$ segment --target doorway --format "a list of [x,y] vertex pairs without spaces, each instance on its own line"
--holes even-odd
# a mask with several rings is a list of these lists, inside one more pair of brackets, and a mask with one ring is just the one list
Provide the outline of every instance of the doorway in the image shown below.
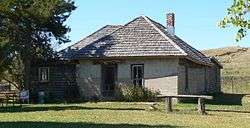
[[108,65],[102,65],[102,95],[107,98],[112,97],[116,96],[115,95],[115,92],[117,76],[117,65],[115,64],[110,64]]

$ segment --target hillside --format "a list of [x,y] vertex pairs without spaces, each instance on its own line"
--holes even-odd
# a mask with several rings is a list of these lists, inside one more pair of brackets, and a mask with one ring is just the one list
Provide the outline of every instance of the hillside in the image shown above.
[[224,68],[222,71],[223,76],[224,75],[228,75],[245,76],[250,76],[250,48],[240,47],[224,47],[226,48],[211,49],[202,51],[205,55],[210,56],[214,56],[220,61]]

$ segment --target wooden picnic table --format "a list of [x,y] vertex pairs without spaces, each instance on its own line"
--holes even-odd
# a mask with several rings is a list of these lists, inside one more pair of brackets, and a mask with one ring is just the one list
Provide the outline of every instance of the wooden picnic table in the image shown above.
[[166,106],[166,111],[168,112],[172,112],[172,98],[198,98],[198,112],[202,114],[202,115],[206,114],[205,109],[205,99],[211,99],[209,100],[213,99],[213,96],[201,95],[160,95],[156,97],[161,98],[165,98]]
[[13,107],[15,103],[15,101],[17,101],[19,99],[18,92],[14,91],[3,91],[5,92],[0,92],[0,102],[2,103],[2,107],[4,102],[7,104],[5,105],[8,105],[9,101],[12,101]]

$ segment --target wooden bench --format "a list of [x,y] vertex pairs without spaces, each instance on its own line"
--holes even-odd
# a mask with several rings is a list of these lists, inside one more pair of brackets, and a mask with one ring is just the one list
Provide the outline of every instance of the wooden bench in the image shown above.
[[200,95],[160,95],[156,97],[161,98],[165,98],[166,106],[166,111],[168,112],[172,112],[172,98],[198,98],[198,112],[202,114],[202,115],[206,114],[205,109],[205,99],[210,99],[210,100],[214,98],[212,96]]
[[6,103],[6,107],[11,100],[13,107],[15,103],[15,102],[19,101],[19,97],[17,92],[13,91],[8,91],[4,92],[0,92],[0,100],[2,108],[5,102]]

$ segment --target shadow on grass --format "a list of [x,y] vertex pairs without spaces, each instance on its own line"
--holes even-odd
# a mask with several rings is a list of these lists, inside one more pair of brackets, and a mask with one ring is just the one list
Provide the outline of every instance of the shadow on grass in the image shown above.
[[231,110],[220,110],[214,109],[216,110],[212,109],[206,109],[206,111],[210,111],[219,112],[227,112],[240,113],[250,113],[250,111],[245,111]]
[[246,94],[236,94],[222,93],[224,94],[220,94],[214,95],[214,99],[206,102],[209,104],[218,105],[242,105],[242,100],[245,95]]
[[[232,94],[226,93],[223,93],[219,94],[213,95],[213,100],[206,100],[207,105],[208,104],[217,105],[242,105],[242,101],[243,97],[247,94]],[[197,103],[197,99],[193,98],[194,99],[182,99],[180,100],[182,104],[183,103]]]
[[17,112],[28,112],[45,111],[55,111],[72,110],[144,110],[146,109],[136,108],[129,107],[127,108],[117,108],[101,107],[92,107],[76,106],[40,106],[42,107],[38,106],[10,106],[8,107],[4,107],[0,108],[0,112],[2,113],[7,112],[9,113],[14,112],[12,113]]
[[0,128],[81,128],[79,127],[84,128],[181,128],[182,126],[161,125],[152,125],[134,124],[98,124],[94,123],[76,122],[65,123],[61,122],[0,122]]

